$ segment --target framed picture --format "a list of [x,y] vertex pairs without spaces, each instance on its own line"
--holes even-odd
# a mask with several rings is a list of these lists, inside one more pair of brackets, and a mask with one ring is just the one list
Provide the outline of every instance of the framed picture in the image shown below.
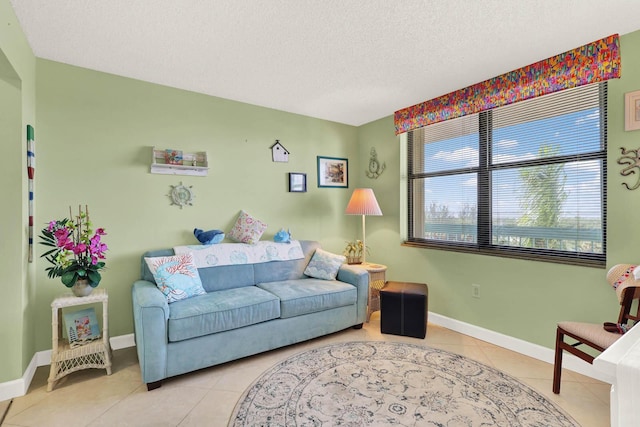
[[307,182],[305,173],[289,173],[289,192],[307,192]]
[[165,152],[165,160],[166,164],[175,165],[183,165],[183,154],[181,150],[166,149]]
[[317,156],[317,165],[318,187],[329,187],[348,188],[348,159],[344,158],[338,158]]
[[637,130],[640,129],[640,90],[631,92],[625,94],[625,131]]
[[64,314],[65,331],[66,331],[69,343],[72,348],[77,347],[97,339],[100,338],[100,331],[94,308],[89,308]]

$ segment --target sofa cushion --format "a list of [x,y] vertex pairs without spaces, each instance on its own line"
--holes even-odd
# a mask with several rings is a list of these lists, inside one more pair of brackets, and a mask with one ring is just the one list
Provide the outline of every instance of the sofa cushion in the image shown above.
[[173,303],[170,307],[168,326],[169,341],[174,342],[214,333],[238,328],[266,321],[280,317],[280,306],[278,298],[272,294],[254,286],[248,286],[207,293],[198,297]]
[[286,318],[325,310],[355,304],[357,300],[357,289],[353,286],[343,282],[318,279],[301,279],[297,280],[288,280],[275,282],[259,283],[257,286],[277,296],[280,300],[280,318]]
[[144,258],[153,276],[158,287],[165,296],[168,302],[171,303],[196,296],[205,294],[199,273],[196,267],[191,253],[187,253],[172,256]]
[[318,248],[315,252],[304,272],[305,275],[320,279],[331,280],[335,280],[340,266],[346,262],[346,256],[331,253]]
[[228,234],[228,237],[232,240],[243,243],[252,244],[257,243],[267,227],[267,224],[255,218],[243,210],[241,210],[240,214],[231,230]]
[[176,255],[172,249],[164,249],[162,250],[157,250],[145,252],[142,257],[141,268],[141,276],[142,280],[145,280],[150,282],[155,283],[155,279],[145,259],[145,258],[160,257],[171,256]]
[[199,272],[204,289],[209,292],[255,285],[254,270],[253,265],[249,264],[244,264],[240,265],[234,265],[200,268]]
[[[316,249],[320,247],[320,242],[299,240],[303,252],[304,258],[294,260],[282,261],[275,261],[264,263],[254,264],[255,279],[255,283],[271,282],[305,278],[304,271]],[[204,285],[204,278],[201,274],[202,279]]]

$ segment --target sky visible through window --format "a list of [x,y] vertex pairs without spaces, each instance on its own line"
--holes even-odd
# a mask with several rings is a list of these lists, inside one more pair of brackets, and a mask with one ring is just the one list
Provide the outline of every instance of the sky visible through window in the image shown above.
[[[557,155],[574,155],[600,151],[600,116],[597,107],[573,113],[526,122],[494,129],[492,153],[492,164],[500,164],[537,159],[542,146],[554,147]],[[601,195],[601,164],[597,159],[564,164],[566,178],[564,187],[567,197],[562,206],[561,218],[579,218],[600,219],[602,214]],[[449,212],[456,217],[465,207],[477,205],[477,175],[473,172],[425,179],[425,205],[448,206]],[[425,144],[425,173],[456,169],[477,168],[479,159],[479,148],[478,133],[467,135]],[[493,219],[498,222],[502,219],[517,219],[524,211],[519,202],[520,195],[524,190],[519,168],[494,171],[492,176],[493,192]]]

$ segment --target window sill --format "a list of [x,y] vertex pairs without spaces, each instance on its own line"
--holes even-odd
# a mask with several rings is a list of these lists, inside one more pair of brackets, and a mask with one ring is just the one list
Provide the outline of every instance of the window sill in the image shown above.
[[496,257],[518,259],[530,261],[542,262],[571,265],[602,269],[606,268],[606,259],[598,259],[592,255],[590,258],[568,256],[564,257],[553,255],[539,251],[523,250],[505,249],[498,247],[486,249],[461,245],[455,245],[449,244],[445,245],[427,242],[406,241],[400,245],[407,247],[436,250],[440,250]]

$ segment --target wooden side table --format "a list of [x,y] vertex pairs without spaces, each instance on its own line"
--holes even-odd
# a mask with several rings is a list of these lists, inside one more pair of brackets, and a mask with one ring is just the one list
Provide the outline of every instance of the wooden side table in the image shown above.
[[[57,381],[68,374],[79,370],[91,368],[106,369],[107,375],[111,375],[111,351],[108,334],[108,296],[105,289],[96,289],[88,297],[77,297],[70,293],[55,298],[51,304],[52,312],[52,348],[50,374],[48,380],[47,391],[52,391]],[[103,309],[103,317],[101,339],[73,348],[69,344],[63,337],[61,317],[62,308],[88,304],[102,303]]]
[[379,264],[374,264],[366,262],[360,265],[362,268],[366,269],[369,274],[369,287],[366,322],[368,323],[372,312],[380,310],[380,291],[384,286],[386,282],[386,274],[387,266]]

